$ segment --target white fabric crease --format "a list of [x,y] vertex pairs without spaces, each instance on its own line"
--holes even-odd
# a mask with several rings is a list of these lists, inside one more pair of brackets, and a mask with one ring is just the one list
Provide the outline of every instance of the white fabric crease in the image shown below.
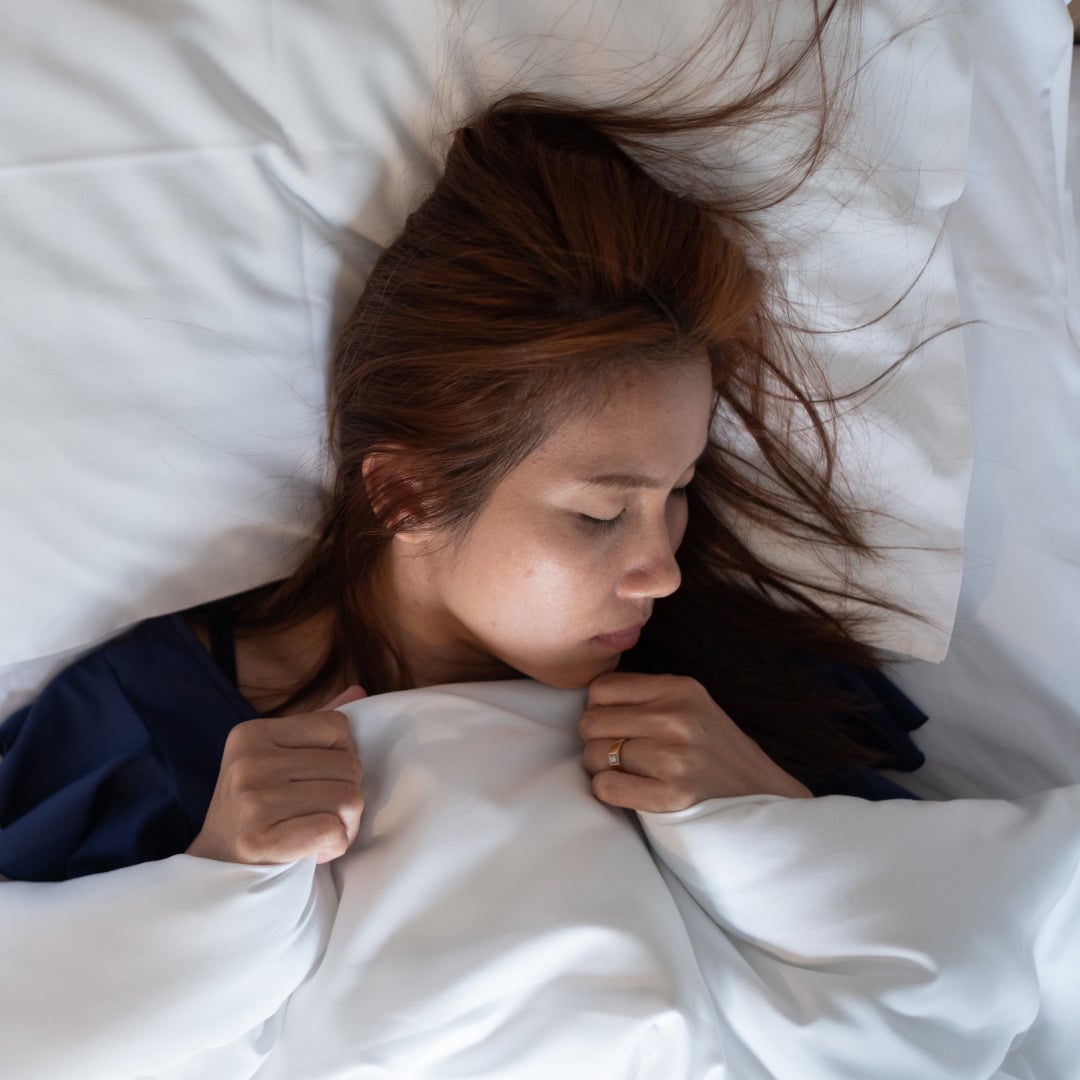
[[1080,966],[1080,787],[1064,788],[1015,803],[991,800],[870,803],[842,796],[800,801],[766,796],[713,800],[681,813],[629,816],[592,798],[575,731],[583,695],[520,681],[434,688],[373,697],[346,706],[365,765],[367,806],[354,849],[329,867],[238,868],[185,857],[58,885],[8,885],[0,890],[0,970],[20,973],[0,991],[5,1075],[94,1077],[349,1078],[399,1077],[545,1078],[553,1075],[671,1080],[898,1080],[1067,1079],[1080,1055],[1076,973]]

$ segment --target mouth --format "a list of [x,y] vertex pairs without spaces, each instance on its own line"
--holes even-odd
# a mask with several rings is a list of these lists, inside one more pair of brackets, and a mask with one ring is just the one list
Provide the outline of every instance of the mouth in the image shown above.
[[627,651],[637,644],[647,620],[611,633],[596,635],[595,640],[617,652]]

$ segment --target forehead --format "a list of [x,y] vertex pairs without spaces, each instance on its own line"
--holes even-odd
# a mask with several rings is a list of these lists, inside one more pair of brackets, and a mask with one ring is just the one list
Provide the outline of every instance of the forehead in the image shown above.
[[698,457],[707,439],[713,408],[713,394],[710,369],[705,360],[688,360],[663,367],[637,367],[613,382],[598,406],[569,415],[527,461],[533,471],[580,475],[582,479],[599,472],[638,473],[668,479],[671,472],[682,472]]

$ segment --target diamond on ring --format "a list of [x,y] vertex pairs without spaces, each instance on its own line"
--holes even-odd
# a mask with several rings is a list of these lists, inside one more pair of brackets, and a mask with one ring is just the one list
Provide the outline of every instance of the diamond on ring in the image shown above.
[[618,771],[624,771],[621,761],[621,748],[626,739],[621,738],[612,743],[607,755],[608,765],[611,770]]

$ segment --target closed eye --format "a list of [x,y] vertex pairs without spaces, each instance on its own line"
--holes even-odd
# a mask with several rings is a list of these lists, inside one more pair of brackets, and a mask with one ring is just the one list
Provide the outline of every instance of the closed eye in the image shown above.
[[615,532],[625,515],[625,509],[614,517],[610,518],[599,518],[579,513],[578,517],[582,525],[591,532],[600,533],[606,533]]
[[[577,516],[582,525],[591,532],[602,534],[615,532],[625,517],[626,510],[625,508],[612,518],[600,518],[580,513]],[[686,498],[689,483],[671,490],[670,496],[677,498]]]

